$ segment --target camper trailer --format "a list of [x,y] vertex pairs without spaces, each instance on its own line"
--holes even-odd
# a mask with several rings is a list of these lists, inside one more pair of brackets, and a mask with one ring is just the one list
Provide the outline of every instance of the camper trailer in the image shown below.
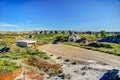
[[33,40],[18,40],[17,43],[18,46],[23,47],[28,47],[35,46],[37,41]]

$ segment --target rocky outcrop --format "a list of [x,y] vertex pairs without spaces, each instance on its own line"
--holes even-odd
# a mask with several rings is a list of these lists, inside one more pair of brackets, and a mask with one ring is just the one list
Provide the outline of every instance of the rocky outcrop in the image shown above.
[[75,34],[73,33],[78,34],[80,32],[74,31],[69,31],[61,30],[57,30],[51,31],[53,30],[49,31],[51,30],[44,30],[40,31],[34,31],[35,34]]
[[86,38],[80,38],[77,34],[73,33],[70,33],[70,36],[68,38],[68,42],[73,42],[78,43],[82,45],[86,45],[90,43],[89,42]]
[[97,41],[99,42],[107,42],[116,43],[120,44],[120,35],[116,36],[109,36],[104,38],[100,40]]
[[76,34],[72,33],[70,33],[70,35],[68,39],[68,42],[75,42],[80,39]]
[[[38,30],[36,31],[21,31],[17,32],[11,31],[0,31],[0,34],[73,34],[71,33],[79,34],[77,33],[86,34],[91,34],[89,35],[98,33],[99,35],[100,32],[86,31],[82,32],[78,31],[66,30]],[[120,32],[105,32],[108,34],[120,34]]]

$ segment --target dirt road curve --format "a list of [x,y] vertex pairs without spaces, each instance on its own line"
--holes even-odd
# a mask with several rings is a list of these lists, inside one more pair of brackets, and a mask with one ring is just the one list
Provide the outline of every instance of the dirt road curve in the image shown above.
[[54,55],[60,55],[67,58],[74,59],[82,60],[89,61],[94,61],[92,62],[96,61],[95,62],[103,63],[113,66],[120,68],[120,57],[118,56],[113,55],[100,52],[94,51],[89,50],[80,48],[79,47],[75,47],[62,44],[56,44],[58,45],[54,44],[45,44],[47,45],[40,46],[39,49],[48,53],[50,53]]

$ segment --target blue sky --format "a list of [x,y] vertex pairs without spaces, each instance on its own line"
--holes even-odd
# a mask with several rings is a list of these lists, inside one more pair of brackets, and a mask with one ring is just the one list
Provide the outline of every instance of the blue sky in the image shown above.
[[18,31],[37,30],[66,30],[93,31],[98,31],[102,30],[111,31],[120,31],[120,0],[0,0],[0,31]]

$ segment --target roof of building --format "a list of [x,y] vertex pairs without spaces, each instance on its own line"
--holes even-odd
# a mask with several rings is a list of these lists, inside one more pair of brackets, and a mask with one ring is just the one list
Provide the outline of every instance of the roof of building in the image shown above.
[[35,40],[19,40],[16,42],[21,42],[30,43],[34,43],[38,41]]

